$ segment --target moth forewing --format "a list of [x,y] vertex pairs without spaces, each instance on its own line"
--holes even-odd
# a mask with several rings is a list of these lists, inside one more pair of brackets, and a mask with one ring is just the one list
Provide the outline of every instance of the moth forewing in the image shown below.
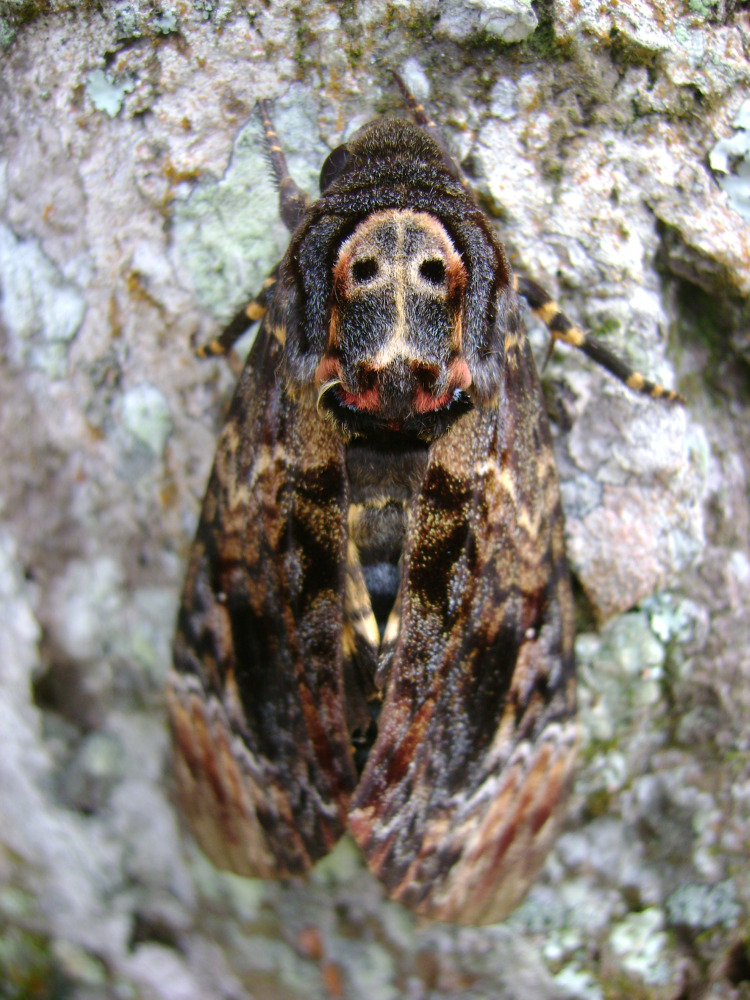
[[180,799],[203,849],[218,865],[246,875],[276,876],[301,873],[332,848],[346,827],[348,798],[355,780],[346,721],[341,670],[342,586],[345,565],[347,488],[341,443],[315,415],[314,399],[289,399],[278,376],[281,343],[273,333],[284,318],[277,299],[272,305],[247,362],[220,441],[189,566],[178,623],[169,696]]
[[571,784],[576,743],[571,591],[564,556],[560,503],[548,429],[535,370],[520,326],[497,401],[468,413],[431,446],[427,472],[415,506],[415,521],[404,555],[400,634],[392,660],[378,736],[354,797],[351,826],[371,865],[397,900],[438,919],[473,924],[501,919],[521,900],[542,863],[560,825]]

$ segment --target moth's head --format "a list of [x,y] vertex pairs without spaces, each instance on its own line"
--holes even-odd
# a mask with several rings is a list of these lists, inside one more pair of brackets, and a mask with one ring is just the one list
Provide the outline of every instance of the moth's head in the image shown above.
[[464,264],[441,221],[429,213],[405,209],[386,209],[367,216],[340,246],[333,268],[326,350],[314,373],[321,405],[349,430],[356,431],[368,426],[428,432],[448,415],[467,409],[471,375],[462,353],[463,309],[468,277]]
[[384,120],[366,128],[360,135],[331,154],[321,173],[322,198],[312,206],[294,237],[282,269],[288,294],[286,318],[286,371],[292,383],[314,385],[320,405],[348,435],[393,430],[432,439],[469,408],[495,398],[501,384],[505,335],[518,323],[517,308],[505,253],[439,145],[422,129],[401,120]]

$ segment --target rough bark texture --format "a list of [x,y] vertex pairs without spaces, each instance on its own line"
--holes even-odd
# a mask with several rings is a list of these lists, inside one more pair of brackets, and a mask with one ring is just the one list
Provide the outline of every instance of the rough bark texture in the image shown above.
[[[750,22],[746,4],[729,0],[595,2],[503,0],[323,3],[174,0],[107,3],[5,1],[0,9],[0,293],[2,468],[0,490],[0,996],[185,1000],[306,997],[723,998],[750,996],[750,506],[748,502],[750,218]],[[566,831],[525,904],[502,927],[460,930],[417,920],[383,898],[352,844],[344,843],[305,883],[250,882],[217,873],[193,846],[172,805],[163,691],[176,603],[217,434],[234,379],[225,361],[197,361],[190,339],[206,339],[261,282],[285,243],[252,109],[258,96],[274,99],[276,123],[296,178],[312,190],[325,153],[360,123],[401,106],[387,66],[396,66],[446,129],[520,269],[551,287],[570,317],[603,336],[638,368],[682,389],[689,406],[676,410],[640,399],[562,347],[545,372],[552,405],[571,425],[557,434],[570,556],[580,587],[581,767]]]

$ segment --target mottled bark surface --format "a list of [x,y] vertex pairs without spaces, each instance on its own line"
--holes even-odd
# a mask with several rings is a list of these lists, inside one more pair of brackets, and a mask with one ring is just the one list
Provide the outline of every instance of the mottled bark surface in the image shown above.
[[[216,998],[740,998],[750,992],[750,504],[748,500],[750,317],[750,22],[743,2],[528,3],[523,0],[246,4],[230,0],[88,3],[0,2],[0,449],[0,996],[196,1000]],[[217,436],[235,379],[226,361],[195,359],[190,343],[206,339],[252,294],[279,257],[285,238],[252,107],[267,96],[295,178],[312,192],[326,152],[376,113],[402,110],[387,67],[394,65],[439,121],[495,220],[516,268],[549,286],[571,318],[603,337],[637,368],[684,392],[689,406],[674,409],[636,397],[591,364],[560,346],[544,374],[556,431],[571,564],[578,581],[581,761],[565,831],[529,898],[504,925],[472,931],[418,920],[383,897],[353,844],[345,841],[307,880],[286,884],[242,880],[214,871],[184,831],[172,801],[163,691],[177,601]],[[532,340],[543,357],[545,332],[529,319]]]

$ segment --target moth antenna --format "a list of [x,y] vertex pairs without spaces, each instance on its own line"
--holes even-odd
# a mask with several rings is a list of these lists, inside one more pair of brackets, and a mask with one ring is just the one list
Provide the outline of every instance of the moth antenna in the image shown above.
[[415,97],[408,88],[403,79],[396,70],[392,70],[393,77],[416,123],[422,127],[428,129],[436,129],[437,127],[433,121],[429,118],[424,107]]
[[400,75],[396,70],[392,70],[393,77],[414,119],[415,123],[428,133],[441,149],[445,163],[471,197],[476,203],[476,194],[461,166],[452,154],[445,138],[436,124],[428,115],[424,107],[411,92]]

